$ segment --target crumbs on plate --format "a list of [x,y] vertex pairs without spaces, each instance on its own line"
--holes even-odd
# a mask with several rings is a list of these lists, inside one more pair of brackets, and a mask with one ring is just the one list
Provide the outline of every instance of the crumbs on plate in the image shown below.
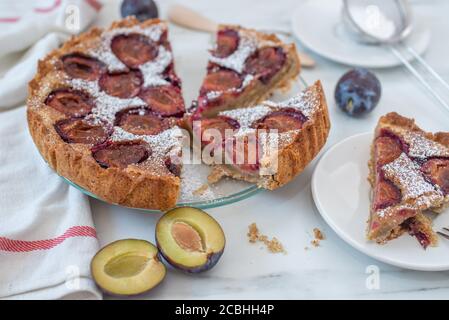
[[316,228],[314,228],[313,231],[314,235],[314,239],[311,242],[311,243],[314,247],[318,247],[320,245],[320,241],[325,239],[324,236],[324,235],[320,229]]
[[275,237],[273,237],[270,241],[266,235],[261,235],[257,226],[256,223],[252,223],[248,228],[249,228],[247,235],[250,243],[262,242],[267,248],[271,253],[282,253],[286,254],[286,252],[281,242]]

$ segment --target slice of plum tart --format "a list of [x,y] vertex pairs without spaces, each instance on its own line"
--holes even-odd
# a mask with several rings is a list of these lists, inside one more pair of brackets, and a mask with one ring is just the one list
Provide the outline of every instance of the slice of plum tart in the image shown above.
[[294,44],[285,44],[273,34],[268,34],[234,25],[220,25],[216,34],[215,44],[210,53],[206,75],[201,86],[198,98],[192,107],[193,111],[196,115],[206,117],[215,115],[222,111],[239,107],[244,107],[254,105],[268,98],[275,89],[288,89],[293,80],[298,76],[300,69],[300,61]]
[[167,33],[167,24],[160,20],[150,20],[140,23],[134,18],[128,18],[114,23],[106,30],[95,28],[69,40],[60,48],[52,52],[39,63],[37,75],[30,83],[27,114],[30,132],[39,151],[51,167],[60,175],[107,201],[125,206],[165,210],[176,205],[180,187],[180,164],[175,161],[181,152],[183,133],[179,125],[185,110],[181,90],[181,83],[174,70],[173,56]]
[[214,117],[190,121],[190,128],[194,139],[203,149],[203,160],[210,154],[210,163],[214,168],[210,177],[210,182],[214,183],[223,177],[229,177],[254,183],[263,188],[272,190],[286,184],[303,171],[323,147],[327,139],[330,128],[330,121],[326,102],[321,83],[318,81],[297,95],[283,102],[266,101],[256,106],[223,111]]
[[422,213],[426,210],[441,212],[449,203],[449,133],[445,132],[432,133],[426,132],[419,128],[412,119],[407,118],[393,112],[381,117],[375,130],[375,137],[371,149],[371,158],[369,162],[370,173],[369,180],[372,186],[372,203],[367,235],[369,239],[380,243],[384,243],[401,235],[406,232],[416,237],[419,242],[424,248],[437,245],[437,238],[432,229],[432,221]]

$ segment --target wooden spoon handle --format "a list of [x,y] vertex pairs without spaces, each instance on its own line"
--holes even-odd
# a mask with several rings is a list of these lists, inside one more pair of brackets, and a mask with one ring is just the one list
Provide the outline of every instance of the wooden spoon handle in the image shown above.
[[168,16],[169,21],[181,26],[191,29],[205,32],[214,33],[218,29],[218,24],[208,18],[189,8],[179,4],[175,4],[169,9]]

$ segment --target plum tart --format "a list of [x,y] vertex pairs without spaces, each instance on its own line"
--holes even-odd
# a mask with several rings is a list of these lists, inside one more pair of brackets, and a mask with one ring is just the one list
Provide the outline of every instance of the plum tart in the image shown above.
[[434,134],[423,131],[415,124],[414,120],[403,117],[396,113],[390,113],[380,118],[375,131],[375,136],[371,150],[371,158],[369,163],[370,173],[369,180],[372,186],[372,196],[371,211],[367,233],[368,239],[381,243],[395,238],[406,232],[416,237],[420,244],[425,248],[430,245],[435,246],[437,242],[437,238],[431,227],[431,220],[424,215],[422,211],[429,210],[440,212],[449,204],[449,133],[441,132]]
[[179,164],[173,161],[181,151],[183,134],[178,125],[185,111],[181,90],[181,83],[174,70],[173,56],[167,33],[167,23],[156,19],[140,23],[134,18],[128,18],[114,23],[106,30],[95,28],[71,39],[40,62],[37,75],[30,83],[27,114],[30,132],[37,147],[44,158],[57,173],[105,200],[110,202],[132,207],[148,208],[164,210],[175,206],[180,189]]
[[216,42],[214,47],[210,52],[206,75],[204,79],[196,102],[193,107],[195,114],[205,117],[215,115],[219,112],[234,108],[254,105],[266,99],[276,89],[282,88],[287,89],[300,72],[300,64],[295,44],[285,44],[272,34],[268,34],[232,25],[220,25],[216,35]]
[[[318,81],[297,95],[283,102],[265,101],[256,106],[235,109],[221,112],[216,117],[204,118],[193,123],[192,129],[194,139],[200,142],[203,149],[203,160],[206,148],[209,147],[206,152],[212,151],[211,163],[214,167],[210,182],[214,182],[225,176],[254,183],[263,188],[273,190],[289,182],[304,170],[325,144],[330,130],[330,123],[327,106],[321,83]],[[215,129],[217,135],[213,136],[213,131],[207,129]],[[221,140],[216,139],[221,136]]]

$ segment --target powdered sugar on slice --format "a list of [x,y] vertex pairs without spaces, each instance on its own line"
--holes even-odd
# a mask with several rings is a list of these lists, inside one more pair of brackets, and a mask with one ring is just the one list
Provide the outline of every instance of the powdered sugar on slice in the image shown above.
[[238,73],[242,73],[244,69],[246,59],[256,51],[257,47],[257,43],[254,37],[249,36],[239,31],[239,44],[236,50],[230,55],[224,58],[219,58],[212,55],[209,57],[209,61],[232,70],[236,71]]
[[432,140],[428,139],[423,135],[419,133],[415,132],[407,132],[402,135],[404,140],[409,146],[409,154],[411,157],[423,159],[431,157],[449,157],[449,148]]
[[382,167],[384,173],[386,177],[396,183],[402,192],[402,196],[405,201],[423,196],[424,195],[438,195],[442,198],[442,193],[431,184],[425,180],[420,171],[419,166],[412,161],[404,152],[395,160],[387,164]]
[[261,105],[253,107],[247,108],[243,108],[220,112],[219,115],[227,116],[234,119],[238,121],[241,127],[250,127],[251,124],[267,115],[272,109],[264,105]]
[[277,103],[270,101],[266,101],[263,103],[271,107],[282,108],[294,108],[300,110],[306,117],[311,118],[320,105],[321,99],[320,95],[315,89],[315,87],[311,87],[297,95],[283,102]]

